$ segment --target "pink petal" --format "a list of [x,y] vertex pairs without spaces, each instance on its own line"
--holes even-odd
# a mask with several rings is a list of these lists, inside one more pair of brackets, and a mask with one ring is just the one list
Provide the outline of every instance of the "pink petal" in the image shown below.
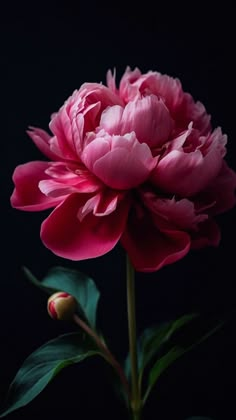
[[136,68],[132,71],[131,71],[130,67],[127,67],[125,72],[121,79],[119,88],[119,92],[120,96],[126,103],[137,98],[141,96],[139,92],[139,88],[133,83],[137,80],[138,80],[141,75],[140,69]]
[[143,97],[148,95],[153,94],[162,99],[165,103],[168,108],[173,113],[182,103],[184,94],[182,88],[180,81],[171,77],[167,75],[162,75],[161,73],[150,71],[145,74],[141,74],[141,73],[137,68],[132,72],[129,67],[125,73],[121,80],[120,85],[120,95],[126,102]]
[[181,105],[175,109],[175,119],[178,126],[183,128],[191,121],[193,121],[193,127],[199,131],[203,135],[207,135],[211,130],[211,115],[207,114],[206,110],[204,106],[201,102],[195,102],[190,94],[184,92],[184,96],[183,96]]
[[190,153],[186,153],[179,151],[174,150],[168,154],[161,160],[159,162],[157,166],[154,170],[152,174],[152,182],[159,187],[164,191],[174,194],[178,194],[182,196],[190,196],[195,194],[200,189],[198,175],[197,171],[201,174],[201,168],[203,164],[203,157],[200,151],[198,150],[195,152]]
[[112,90],[105,86],[101,84],[95,83],[84,83],[80,88],[78,92],[81,98],[86,98],[87,103],[89,104],[94,103],[101,102],[102,111],[108,106],[114,105],[117,104],[122,105],[123,103],[121,99],[118,95],[115,94]]
[[71,121],[71,127],[74,145],[77,156],[79,157],[82,151],[83,144],[84,130],[84,116],[80,113],[78,113],[75,118],[74,117]]
[[189,231],[196,231],[198,228],[198,224],[204,221],[208,218],[207,214],[196,214],[194,203],[187,199],[183,199],[177,200],[173,197],[172,199],[158,198],[156,194],[144,193],[143,200],[147,208],[148,208],[159,217],[157,218],[158,220],[157,225],[162,229],[177,229]]
[[[156,159],[153,159],[149,148],[145,143],[141,144],[136,141],[134,133],[132,133],[123,137],[119,136],[114,136],[112,142],[112,150],[93,163],[93,173],[108,186],[115,189],[132,189],[145,181],[156,164]],[[94,143],[96,147],[96,142],[94,142]]]
[[108,88],[113,92],[113,93],[118,94],[118,90],[116,86],[116,70],[115,68],[112,75],[111,69],[110,71],[109,69],[106,76],[106,80]]
[[88,193],[93,192],[101,188],[102,184],[100,180],[96,177],[82,164],[76,164],[65,162],[53,162],[45,172],[51,178],[55,181],[60,183],[64,185],[76,187],[77,192],[86,192]]
[[51,178],[59,180],[66,183],[74,184],[78,182],[78,176],[77,171],[78,171],[80,167],[78,164],[74,164],[66,162],[52,162],[46,171],[46,174]]
[[146,213],[143,217],[139,218],[134,213],[129,216],[127,227],[121,239],[121,243],[126,250],[135,269],[142,272],[153,272],[168,264],[174,263],[185,256],[188,252],[190,248],[190,238],[187,233],[176,230],[159,232],[152,220],[151,214]]
[[104,111],[101,117],[100,127],[104,128],[110,134],[124,135],[125,134],[134,131],[139,142],[145,142],[151,147],[156,147],[160,146],[168,140],[173,127],[173,121],[171,118],[168,110],[162,101],[153,95],[150,95],[138,100],[133,101],[128,103],[124,109],[119,106],[114,106]]
[[182,101],[183,96],[183,92],[181,83],[179,79],[168,76],[168,75],[150,71],[147,74],[140,78],[139,84],[140,86],[140,90],[142,93],[146,91],[150,93],[154,94],[162,98],[168,108],[172,112],[179,106]]
[[207,154],[203,156],[199,149],[193,152],[187,153],[178,150],[174,150],[167,154],[164,158],[160,160],[152,175],[152,181],[164,191],[186,197],[193,196],[205,188],[218,174],[222,165],[222,152],[221,147],[218,147],[217,144],[213,144]]
[[49,125],[50,129],[57,139],[52,144],[54,150],[66,159],[76,161],[78,158],[75,148],[72,132],[71,121],[67,113],[65,106],[63,106],[59,111],[59,112],[55,114],[51,121]]
[[102,137],[93,137],[93,141],[89,142],[84,149],[81,157],[86,167],[92,171],[93,171],[94,163],[99,159],[105,155],[110,152],[111,148],[110,141],[110,136],[106,136]]
[[75,192],[84,192],[89,193],[94,192],[101,188],[102,184],[92,173],[87,170],[84,166],[70,163],[60,162],[53,162],[45,172],[51,179],[44,179],[39,182],[39,188],[42,193],[48,196],[53,197],[62,197],[66,195],[71,194]]
[[152,93],[162,98],[169,110],[175,122],[176,132],[181,132],[192,120],[194,128],[199,130],[202,135],[208,134],[211,130],[210,115],[208,115],[205,108],[201,102],[195,102],[189,93],[184,92],[180,80],[176,78],[173,78],[167,75],[163,75],[157,72],[149,72],[140,77],[139,84],[140,93],[144,94],[145,92]]
[[[99,123],[101,111],[101,102],[99,101],[86,106],[84,110],[83,109],[84,125],[84,133],[95,130]],[[79,114],[78,115],[75,119],[76,119],[76,123],[78,126],[78,118]],[[82,135],[81,138],[82,140]]]
[[134,131],[139,142],[145,142],[151,147],[156,147],[160,146],[168,140],[173,127],[173,121],[163,101],[153,95],[149,95],[139,100],[128,103],[124,110],[122,118],[122,130],[121,134],[124,134],[128,132]]
[[175,129],[177,134],[184,130],[192,120],[193,122],[193,127],[199,130],[201,134],[206,135],[211,131],[210,117],[207,113],[203,105],[199,102],[195,102],[190,94],[184,92],[182,88],[181,82],[177,79],[161,73],[150,71],[143,75],[137,68],[133,71],[128,68],[121,80],[119,92],[122,99],[127,103],[135,99],[139,99],[145,96],[152,94],[163,100],[175,122]]
[[124,110],[124,108],[119,105],[115,105],[109,107],[104,110],[101,116],[100,124],[100,128],[104,129],[105,131],[111,135],[115,134],[116,135],[121,135],[122,133],[122,128],[121,123],[122,117]]
[[236,173],[231,169],[230,169],[225,161],[222,162],[222,167],[218,175],[209,186],[196,197],[196,202],[199,210],[207,206],[209,207],[208,213],[212,215],[216,215],[231,209],[235,206],[236,202],[236,194],[235,196],[236,188]]
[[27,129],[27,133],[41,152],[47,157],[51,160],[57,160],[59,156],[55,154],[50,148],[50,142],[51,136],[45,131],[39,128],[34,127],[30,126],[28,131]]
[[121,198],[123,198],[123,194],[118,193],[115,191],[108,189],[104,189],[89,199],[88,199],[83,206],[79,209],[78,216],[79,220],[82,221],[85,216],[92,211],[95,216],[105,216],[115,211],[117,207],[118,203]]
[[168,148],[168,152],[170,152],[174,150],[178,150],[182,151],[183,149],[183,147],[187,139],[191,134],[193,132],[192,127],[192,121],[189,125],[187,130],[181,133],[176,137],[169,142]]
[[13,176],[13,180],[15,184],[15,188],[13,193],[11,197],[11,203],[13,207],[23,210],[30,211],[38,211],[46,209],[55,206],[62,200],[58,200],[58,198],[54,198],[48,197],[41,192],[38,186],[43,177],[43,179],[47,179],[46,171],[51,164],[46,162],[35,161],[20,165],[15,169]]
[[38,186],[41,192],[47,196],[56,198],[57,197],[62,197],[73,193],[78,191],[76,187],[72,185],[62,184],[64,183],[60,182],[51,179],[49,180],[42,180],[40,181]]
[[131,155],[127,155],[126,149],[115,149],[105,156],[99,159],[94,165],[94,173],[103,181],[105,185],[115,189],[130,189],[135,187],[142,183],[148,176],[150,172],[150,170],[141,164],[136,158]]
[[120,203],[115,212],[103,217],[96,217],[90,212],[81,222],[78,217],[78,211],[85,202],[85,198],[77,194],[72,194],[59,206],[55,209],[47,219],[43,223],[41,229],[41,236],[42,240],[47,247],[57,255],[72,260],[82,260],[97,257],[107,253],[115,246],[123,232],[126,223],[129,204],[126,200]]
[[200,224],[199,225],[199,230],[195,233],[192,236],[192,241],[191,248],[194,249],[199,249],[208,246],[218,246],[221,238],[220,230],[218,226],[214,220],[210,219]]
[[194,128],[198,129],[201,133],[203,135],[204,135],[208,134],[211,130],[211,116],[207,113],[204,105],[199,101],[197,101],[192,108],[192,110],[191,114],[189,118],[191,121],[194,121]]
[[57,155],[58,159],[63,160],[67,160],[65,156],[66,156],[62,147],[63,150],[61,150],[60,144],[57,137],[56,136],[52,136],[49,142],[50,146],[50,150],[51,150],[53,154]]

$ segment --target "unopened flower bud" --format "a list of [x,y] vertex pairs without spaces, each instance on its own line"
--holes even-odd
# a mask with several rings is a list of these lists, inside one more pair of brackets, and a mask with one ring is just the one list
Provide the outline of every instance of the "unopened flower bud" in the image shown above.
[[53,319],[58,320],[70,320],[75,312],[76,310],[77,304],[75,298],[71,295],[65,292],[57,292],[50,296],[48,300],[47,309],[49,314]]

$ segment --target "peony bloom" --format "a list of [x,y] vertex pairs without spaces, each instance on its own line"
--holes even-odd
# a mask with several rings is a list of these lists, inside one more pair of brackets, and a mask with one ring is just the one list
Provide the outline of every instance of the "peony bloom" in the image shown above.
[[12,206],[22,210],[37,211],[54,208],[41,227],[41,238],[44,244],[57,255],[72,260],[79,260],[97,257],[109,252],[119,241],[126,250],[135,269],[139,271],[154,271],[185,256],[190,249],[210,245],[219,245],[220,231],[213,217],[233,207],[235,202],[236,175],[227,165],[224,159],[227,139],[219,127],[212,131],[210,118],[201,102],[194,102],[192,96],[184,92],[179,80],[151,71],[143,75],[137,68],[133,72],[128,67],[117,89],[114,75],[109,71],[107,77],[107,86],[95,83],[84,83],[64,104],[57,113],[53,114],[49,125],[52,135],[38,128],[31,127],[28,133],[36,145],[49,160],[26,163],[17,167],[13,176],[15,188],[11,198]]

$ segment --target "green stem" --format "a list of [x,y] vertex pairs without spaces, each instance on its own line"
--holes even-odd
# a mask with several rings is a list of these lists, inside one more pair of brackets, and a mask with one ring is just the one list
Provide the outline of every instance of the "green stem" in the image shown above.
[[79,315],[74,314],[73,318],[76,324],[80,326],[87,334],[91,336],[99,348],[101,349],[102,353],[107,361],[111,364],[116,371],[123,385],[127,395],[128,399],[131,399],[129,385],[126,377],[122,368],[119,363],[115,358],[108,348],[95,331],[90,328],[82,319],[77,316]]
[[133,420],[140,420],[141,416],[141,402],[139,385],[138,380],[138,374],[137,351],[136,326],[135,296],[135,273],[133,268],[127,255],[127,269],[126,273],[127,279],[127,301],[128,323],[129,345],[130,356],[131,370],[131,402],[132,416]]

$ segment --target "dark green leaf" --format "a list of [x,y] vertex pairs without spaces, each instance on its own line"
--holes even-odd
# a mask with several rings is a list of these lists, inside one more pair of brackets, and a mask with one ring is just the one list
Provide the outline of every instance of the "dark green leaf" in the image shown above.
[[31,354],[25,361],[10,386],[5,408],[0,413],[0,417],[3,417],[15,410],[26,405],[34,399],[62,369],[69,365],[77,363],[92,355],[103,355],[97,349],[90,339],[82,333],[70,333],[59,337],[50,341]]
[[187,334],[183,337],[179,337],[178,340],[174,346],[168,350],[165,354],[158,358],[154,364],[151,368],[149,372],[148,379],[148,384],[146,392],[143,401],[144,399],[144,404],[151,390],[155,384],[162,373],[176,360],[184,354],[192,349],[199,344],[204,341],[210,336],[214,333],[225,323],[222,321],[216,325],[210,330],[203,334],[199,338],[199,331],[196,330],[197,333],[195,337],[192,337],[193,331],[191,337]]
[[140,371],[143,371],[147,365],[164,344],[172,337],[172,335],[185,325],[192,321],[198,315],[194,314],[185,315],[176,320],[167,322],[159,326],[153,327],[145,330],[139,340],[138,347],[138,355],[139,367]]
[[22,267],[23,269],[23,271],[27,278],[32,284],[40,289],[50,295],[54,293],[55,291],[55,289],[46,287],[41,284],[43,283],[39,281],[32,273],[27,267]]
[[[182,355],[185,353],[185,349],[179,348],[181,347],[175,346],[177,347],[174,347],[167,353],[155,362],[154,366],[151,368],[148,379],[148,394],[164,370],[165,370],[177,359]],[[145,397],[144,400],[146,400],[147,396],[147,392]]]
[[[139,379],[140,387],[144,370],[151,361],[159,352],[163,346],[172,336],[172,335],[195,318],[198,316],[195,314],[188,314],[190,315],[185,315],[176,320],[172,320],[150,328],[148,328],[143,332],[138,341],[138,359]],[[130,359],[128,354],[125,364],[125,370],[128,377],[130,377]]]
[[78,303],[79,311],[79,316],[85,320],[95,329],[96,323],[96,316],[97,306],[100,294],[93,280],[86,275],[76,270],[60,267],[53,267],[43,279],[41,282],[37,280],[28,269],[23,269],[32,283],[51,294],[56,291],[61,291],[66,292],[74,296]]

